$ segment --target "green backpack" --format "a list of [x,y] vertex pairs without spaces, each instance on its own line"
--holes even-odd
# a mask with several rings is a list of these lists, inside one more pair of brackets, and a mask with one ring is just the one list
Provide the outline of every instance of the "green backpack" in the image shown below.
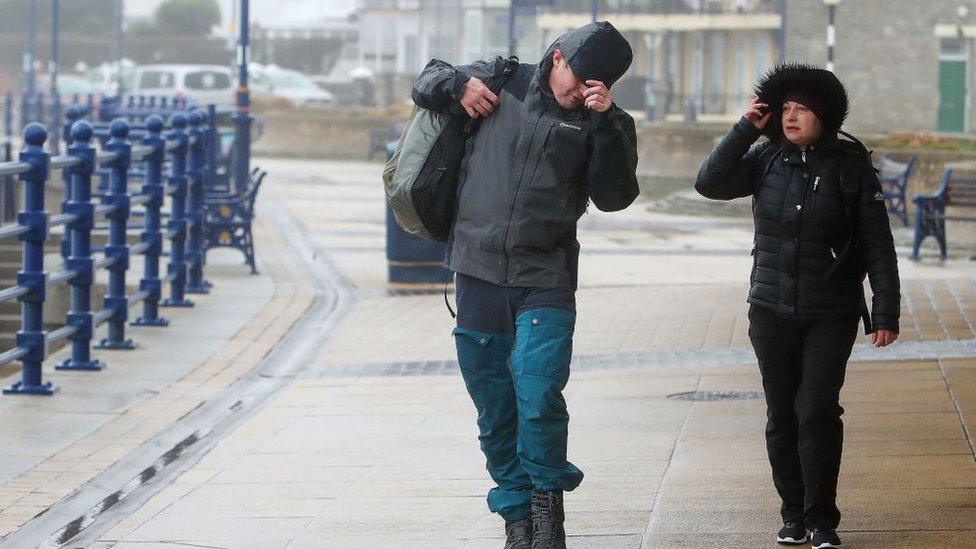
[[[436,111],[414,106],[393,154],[386,163],[383,176],[387,200],[400,227],[408,233],[432,241],[447,242],[453,225],[456,208],[458,180],[467,142],[477,130],[480,120],[471,120],[463,110],[454,109]],[[496,94],[518,66],[518,57],[512,56],[507,59],[498,58],[499,65],[491,76],[484,84]],[[449,66],[445,62],[434,59],[427,65],[441,64]]]

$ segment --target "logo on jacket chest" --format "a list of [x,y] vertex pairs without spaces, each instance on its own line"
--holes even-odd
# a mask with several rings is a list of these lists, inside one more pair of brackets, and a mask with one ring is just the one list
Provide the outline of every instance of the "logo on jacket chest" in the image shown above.
[[580,131],[582,130],[581,126],[576,125],[567,123],[565,122],[560,122],[559,126],[565,128],[573,129],[574,130]]

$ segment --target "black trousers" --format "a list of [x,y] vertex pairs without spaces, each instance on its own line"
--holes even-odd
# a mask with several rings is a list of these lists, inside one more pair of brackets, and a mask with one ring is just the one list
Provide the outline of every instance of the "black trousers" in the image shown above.
[[784,522],[801,522],[811,529],[831,530],[839,526],[840,514],[836,504],[836,490],[842,454],[843,436],[842,408],[839,403],[839,394],[844,382],[846,367],[858,330],[859,316],[844,316],[813,320],[803,320],[781,316],[760,306],[751,306],[749,312],[749,335],[758,359],[767,407],[766,443],[775,486],[782,500],[781,514]]

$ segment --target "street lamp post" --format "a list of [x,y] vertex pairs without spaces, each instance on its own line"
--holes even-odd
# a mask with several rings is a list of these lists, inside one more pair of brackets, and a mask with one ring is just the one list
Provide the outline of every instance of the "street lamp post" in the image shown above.
[[28,48],[24,60],[24,68],[26,79],[26,90],[28,95],[32,96],[36,91],[36,80],[34,66],[36,55],[36,37],[37,15],[37,0],[29,0],[28,21]]
[[60,112],[61,102],[57,83],[59,67],[59,0],[51,0],[51,50],[49,64],[49,90],[52,103],[51,120],[51,138],[49,142],[52,154],[58,155],[60,151]]
[[250,162],[251,126],[250,102],[248,84],[249,29],[249,0],[240,0],[238,59],[238,86],[236,94],[236,101],[237,111],[234,118],[235,122],[235,181],[239,189],[244,187],[249,176]]
[[120,96],[125,91],[123,88],[123,79],[122,75],[123,69],[123,65],[122,61],[124,57],[124,32],[123,28],[124,20],[124,0],[118,0],[116,7],[116,58],[118,65],[116,70],[118,82],[118,95]]
[[835,26],[835,15],[836,7],[840,4],[842,0],[823,0],[824,4],[828,6],[827,48],[827,70],[834,72],[834,54],[836,33]]

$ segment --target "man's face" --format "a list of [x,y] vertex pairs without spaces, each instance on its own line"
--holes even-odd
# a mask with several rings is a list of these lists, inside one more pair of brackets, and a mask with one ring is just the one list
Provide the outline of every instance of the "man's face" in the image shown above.
[[549,86],[558,104],[565,109],[574,109],[582,106],[584,99],[583,93],[586,88],[572,71],[561,51],[557,49],[553,54],[553,65],[549,77]]

